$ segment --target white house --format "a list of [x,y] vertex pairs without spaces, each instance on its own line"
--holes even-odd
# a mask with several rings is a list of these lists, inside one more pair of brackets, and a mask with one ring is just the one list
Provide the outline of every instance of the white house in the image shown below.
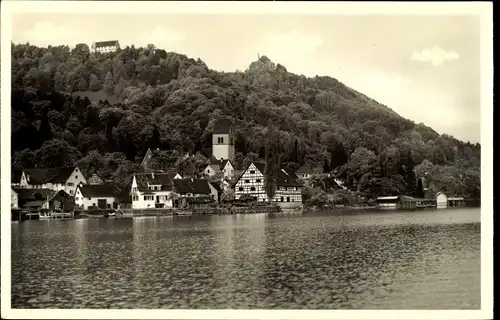
[[132,202],[132,208],[135,209],[160,208],[173,208],[172,197],[172,193],[173,189],[172,182],[174,179],[176,181],[181,179],[176,179],[170,175],[162,172],[160,173],[150,172],[152,173],[143,173],[134,175],[131,188]]
[[230,180],[233,179],[235,170],[230,160],[226,159],[227,160],[215,160],[204,169],[203,173],[208,176],[211,177],[216,176],[214,175],[220,174],[221,176],[221,180],[224,179]]
[[[245,194],[253,196],[257,198],[257,201],[268,201],[265,189],[264,175],[265,163],[255,162],[250,164],[237,181],[235,185],[235,198],[238,199]],[[276,191],[272,201],[281,207],[287,208],[301,206],[302,204],[302,186],[295,176],[282,169],[278,172],[278,176],[276,180]]]
[[18,209],[19,207],[19,203],[18,194],[15,190],[11,188],[11,209]]
[[447,208],[448,204],[448,197],[443,192],[439,192],[436,194],[436,198],[437,208]]
[[21,176],[20,185],[21,188],[49,189],[55,191],[64,190],[68,195],[74,196],[76,191],[77,186],[81,183],[86,184],[87,182],[83,174],[78,167],[60,167],[58,168],[53,168],[43,169],[39,168],[29,169],[24,169]]
[[105,53],[114,52],[121,48],[118,40],[111,40],[113,41],[108,41],[94,42],[91,47],[93,52],[96,53]]
[[80,184],[77,188],[75,196],[75,204],[80,208],[87,211],[91,207],[95,207],[101,209],[116,209],[118,206],[118,204],[114,194],[112,185],[107,184],[95,185],[86,185]]

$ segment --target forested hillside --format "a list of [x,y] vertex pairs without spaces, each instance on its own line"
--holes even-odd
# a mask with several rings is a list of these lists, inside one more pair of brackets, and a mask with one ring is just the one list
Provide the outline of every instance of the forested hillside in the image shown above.
[[[417,183],[416,177],[428,172],[434,189],[477,198],[480,188],[480,145],[461,142],[448,135],[440,135],[430,128],[403,118],[387,107],[329,77],[308,78],[288,72],[284,66],[274,63],[265,56],[250,64],[246,71],[228,73],[211,70],[203,61],[189,58],[184,55],[153,48],[127,48],[111,54],[91,54],[87,45],[79,45],[71,50],[66,46],[42,48],[26,44],[12,45],[12,172],[29,167],[52,167],[78,164],[86,172],[96,171],[106,179],[113,179],[125,189],[131,173],[139,170],[139,163],[148,148],[160,148],[162,156],[158,168],[200,168],[209,161],[203,154],[211,145],[211,132],[214,121],[219,118],[229,118],[235,126],[236,166],[240,167],[257,158],[264,159],[267,125],[270,118],[276,126],[280,141],[281,165],[293,171],[305,163],[325,171],[335,170],[344,179],[350,188],[369,195],[402,193],[415,194]],[[197,155],[186,160],[180,158],[187,152]]]

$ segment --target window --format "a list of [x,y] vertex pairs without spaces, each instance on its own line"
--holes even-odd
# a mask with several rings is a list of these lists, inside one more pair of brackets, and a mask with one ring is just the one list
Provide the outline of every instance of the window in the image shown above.
[[255,174],[255,170],[250,170],[250,174]]
[[75,172],[78,172],[78,168],[77,169],[76,167]]
[[154,200],[154,196],[150,195],[146,196],[144,196],[144,201],[149,201]]
[[295,187],[295,191],[298,191],[298,187]]
[[207,173],[210,173],[210,169],[207,169]]
[[239,187],[238,189],[239,191],[243,191],[243,187]]
[[259,183],[261,182],[261,179],[256,179],[256,182]]
[[222,144],[223,142],[224,144],[224,140],[222,136],[220,139]]
[[73,190],[70,190],[70,195],[72,195],[73,194]]
[[290,202],[290,197],[287,197],[287,202]]
[[280,198],[281,203],[282,202],[284,202],[284,199],[282,195]]
[[67,186],[74,186],[74,183],[70,182],[66,183]]
[[133,196],[133,201],[138,201],[139,199],[140,198],[136,195]]
[[95,207],[97,205],[94,203],[92,203],[92,206]]
[[78,177],[79,176],[75,175],[75,179],[78,179]]
[[250,189],[251,191],[255,191],[255,187],[251,187]]
[[91,197],[88,197],[88,200],[91,200]]
[[246,179],[245,182],[246,183],[250,183],[250,180]]

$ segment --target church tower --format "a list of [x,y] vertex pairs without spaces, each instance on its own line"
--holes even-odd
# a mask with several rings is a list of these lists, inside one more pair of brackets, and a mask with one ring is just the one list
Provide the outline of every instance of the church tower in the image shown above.
[[227,160],[234,161],[235,154],[234,143],[234,139],[233,130],[230,121],[226,119],[217,120],[214,126],[212,137],[212,156],[217,160]]

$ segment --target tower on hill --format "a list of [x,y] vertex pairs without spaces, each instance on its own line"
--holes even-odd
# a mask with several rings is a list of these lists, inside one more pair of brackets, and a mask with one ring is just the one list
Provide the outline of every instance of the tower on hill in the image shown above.
[[212,155],[215,159],[220,160],[229,160],[234,161],[235,151],[234,147],[234,143],[233,130],[230,121],[226,119],[217,120],[214,126],[212,137]]

